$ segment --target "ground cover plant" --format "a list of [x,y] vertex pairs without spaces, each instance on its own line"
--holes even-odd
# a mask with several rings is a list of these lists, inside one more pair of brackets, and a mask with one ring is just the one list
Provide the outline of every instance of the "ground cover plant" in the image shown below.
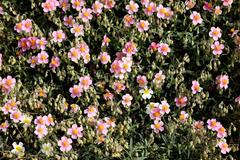
[[0,159],[175,159],[211,159],[238,159],[240,155],[239,151],[240,133],[240,50],[239,21],[240,6],[237,0],[120,0],[1,0],[0,6]]

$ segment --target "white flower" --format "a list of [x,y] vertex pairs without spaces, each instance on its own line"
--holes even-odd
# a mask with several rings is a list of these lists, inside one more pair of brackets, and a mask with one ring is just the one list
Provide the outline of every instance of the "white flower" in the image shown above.
[[21,120],[21,123],[25,124],[22,126],[27,127],[31,124],[32,118],[32,117],[25,115],[24,115]]
[[21,142],[20,141],[18,145],[15,141],[12,145],[14,149],[10,151],[13,153],[20,156],[24,155],[25,149],[23,146],[23,143]]
[[51,143],[44,143],[42,146],[42,147],[41,151],[48,156],[50,156],[51,155],[53,151],[53,147],[52,147]]
[[140,93],[144,94],[142,96],[143,99],[150,99],[152,97],[153,91],[152,90],[147,88],[146,86],[145,88],[140,90]]

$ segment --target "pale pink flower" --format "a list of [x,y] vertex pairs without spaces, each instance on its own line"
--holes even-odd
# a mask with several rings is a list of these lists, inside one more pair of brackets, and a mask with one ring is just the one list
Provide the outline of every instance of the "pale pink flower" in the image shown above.
[[80,107],[78,107],[80,106],[76,104],[72,104],[70,105],[71,109],[72,112],[77,113]]
[[160,103],[159,107],[161,111],[160,110],[161,115],[168,114],[170,111],[170,105],[166,102],[168,101],[161,101],[161,105]]
[[171,50],[168,44],[164,43],[160,43],[158,48],[158,52],[164,55],[165,57]]
[[149,22],[144,20],[139,20],[141,21],[136,24],[138,25],[136,25],[139,32],[143,32],[148,30],[149,28]]
[[124,96],[123,94],[122,100],[122,104],[125,106],[129,106],[127,107],[131,106],[131,102],[133,98],[130,94],[126,94]]
[[193,127],[195,130],[199,130],[203,128],[204,126],[203,127],[204,123],[203,121],[196,121],[195,123],[194,121]]
[[44,11],[44,12],[48,12],[56,10],[56,6],[57,8],[59,6],[59,2],[56,0],[46,0],[46,2],[44,3],[42,3],[42,7]]
[[122,50],[122,52],[128,56],[132,56],[132,55],[136,54],[137,50],[137,46],[136,43],[135,43],[131,41],[130,41],[128,42],[127,42]]
[[3,15],[4,13],[3,9],[0,5],[0,15]]
[[230,149],[228,145],[225,141],[220,141],[218,144],[219,148],[221,149],[221,153],[224,154],[231,152],[230,151]]
[[166,77],[163,73],[163,72],[161,69],[159,72],[154,75],[153,83],[157,86],[158,86],[162,83],[163,83]]
[[108,129],[109,125],[101,120],[100,120],[98,121],[97,122],[96,128],[97,130],[97,134],[100,134],[107,135],[108,131]]
[[22,23],[22,30],[24,30],[24,31],[29,33],[30,31],[31,33],[32,27],[32,21],[29,19],[25,19],[27,20],[23,20]]
[[132,0],[131,0],[127,6],[125,7],[128,11],[128,14],[133,14],[137,12],[138,12],[139,5]]
[[5,132],[6,132],[8,127],[9,127],[9,125],[8,121],[6,121],[0,124],[0,131]]
[[55,31],[52,33],[53,39],[53,41],[56,42],[60,43],[64,40],[66,39],[66,35],[65,34],[62,30],[57,30],[59,31]]
[[138,86],[144,88],[147,84],[148,82],[146,76],[144,76],[138,75],[137,78],[137,83],[140,85]]
[[104,99],[107,101],[111,101],[113,99],[114,95],[110,92],[107,90],[107,91],[104,95]]
[[49,65],[49,67],[53,69],[54,70],[60,66],[61,61],[59,57],[52,57],[51,61]]
[[108,64],[106,63],[110,62],[110,57],[107,52],[101,52],[99,56],[98,57],[98,58],[101,62],[103,64]]
[[131,15],[125,15],[123,19],[124,23],[125,26],[128,27],[135,23],[135,20],[133,16]]
[[79,14],[79,18],[84,22],[87,22],[92,19],[93,15],[92,17],[92,10],[89,8],[83,8]]
[[158,133],[164,131],[164,126],[163,128],[164,123],[160,120],[154,120],[154,124],[151,124],[151,128],[153,129],[155,133]]
[[217,15],[221,15],[222,14],[222,10],[221,10],[220,6],[216,6],[214,10],[214,14]]
[[172,17],[174,13],[173,12],[171,9],[172,8],[166,7],[165,19],[170,20]]
[[225,89],[229,88],[228,87],[229,82],[229,78],[228,75],[220,75],[216,77],[216,82],[219,88],[222,89],[224,88]]
[[220,122],[216,122],[218,121],[214,118],[212,119],[208,119],[207,121],[208,127],[207,125],[208,129],[215,131],[217,131],[221,126]]
[[33,68],[37,65],[38,61],[38,57],[37,56],[33,56],[31,57],[26,61],[31,65],[29,66]]
[[124,90],[125,90],[125,85],[123,83],[119,82],[114,82],[113,86],[114,84],[114,90],[118,93],[119,93]]
[[42,52],[38,53],[37,58],[38,58],[37,62],[39,63],[37,64],[47,64],[48,62],[49,55],[48,54],[46,51],[40,51]]
[[201,17],[200,13],[199,13],[195,11],[193,11],[193,12],[190,16],[190,18],[192,21],[194,25],[201,24],[203,20]]
[[240,96],[239,96],[235,98],[235,102],[239,105],[240,105]]
[[22,22],[18,22],[20,23],[16,23],[14,27],[14,30],[18,32],[18,33],[22,31],[23,31],[23,26]]
[[45,119],[46,123],[47,126],[51,126],[49,125],[54,126],[55,125],[54,120],[51,114],[47,114],[49,115],[47,116],[42,117]]
[[181,111],[179,117],[180,122],[183,123],[186,121],[187,121],[187,120],[189,116],[189,114],[184,111]]
[[89,53],[88,53],[83,53],[82,56],[84,62],[86,65],[89,61],[90,63],[91,57]]
[[213,52],[211,52],[215,55],[219,55],[222,54],[222,50],[224,49],[224,45],[220,43],[218,42],[220,41],[215,41],[211,46],[211,47],[213,50]]
[[96,15],[100,15],[102,12],[103,4],[101,3],[102,2],[96,1],[92,4],[92,9],[93,13],[98,14]]
[[227,137],[226,129],[221,125],[216,131],[217,131],[217,136],[218,138],[222,138]]
[[161,108],[160,110],[159,106],[155,107],[150,110],[150,118],[154,120],[160,120],[162,116],[161,112]]
[[7,77],[2,79],[1,84],[2,92],[6,94],[9,94],[13,89],[16,83],[16,79],[14,78],[11,77],[13,76],[7,76]]
[[221,38],[222,35],[221,30],[219,27],[214,28],[216,27],[211,27],[211,31],[209,33],[210,38],[211,37],[216,41],[220,38]]
[[16,123],[20,121],[22,117],[22,113],[19,111],[13,111],[12,113],[11,111],[10,118],[10,119],[14,120],[12,121]]
[[38,48],[42,50],[45,50],[47,42],[46,38],[42,37],[44,38],[38,39],[36,41],[37,45],[37,49]]
[[202,87],[201,89],[199,82],[195,80],[193,82],[192,80],[192,85],[191,89],[193,94],[195,94],[202,91]]
[[123,57],[122,60],[122,68],[121,73],[131,72],[131,68],[133,61],[132,63],[132,58],[130,57]]
[[144,6],[147,6],[150,2],[150,0],[141,0],[141,4]]
[[63,17],[64,22],[63,22],[65,26],[69,27],[73,27],[73,24],[75,24],[75,19],[73,19],[73,16],[64,16],[64,19]]
[[104,35],[102,43],[101,47],[102,46],[108,46],[110,41],[110,38],[106,35]]
[[72,136],[70,137],[73,139],[77,139],[78,137],[81,138],[83,136],[82,131],[83,131],[83,127],[81,126],[79,127],[75,124],[73,124],[71,128],[68,129],[67,134]]
[[174,101],[175,101],[177,107],[182,107],[186,106],[188,100],[186,96],[182,96],[180,97],[176,97]]
[[96,116],[98,112],[97,108],[95,106],[91,105],[86,109],[84,110],[84,114],[87,114],[88,118],[91,118]]
[[58,146],[59,146],[61,151],[63,152],[67,152],[71,150],[72,148],[72,144],[71,146],[72,142],[72,139],[68,138],[65,136],[61,137],[61,140],[58,141]]
[[164,6],[160,4],[157,8],[156,10],[157,12],[157,17],[160,18],[165,19],[165,14],[167,13],[167,9],[164,7],[162,7]]
[[42,125],[37,125],[34,132],[38,137],[40,139],[44,137],[48,134],[48,130],[47,130],[46,126]]
[[84,77],[80,77],[79,81],[79,85],[81,86],[83,90],[88,90],[90,86],[91,84],[92,86],[92,82],[91,77],[87,76],[82,76]]
[[104,119],[105,121],[108,125],[109,126],[114,128],[116,126],[115,121],[115,119],[113,118],[105,117]]
[[75,37],[77,37],[81,35],[82,37],[84,34],[84,30],[83,25],[75,24],[74,24],[72,29],[71,27],[71,33],[73,33]]
[[83,0],[71,0],[72,6],[72,8],[77,9],[75,10],[80,11],[83,6],[85,5],[85,1]]
[[17,110],[18,106],[20,103],[18,100],[17,102],[15,97],[14,99],[7,100],[9,101],[3,105],[5,106],[2,107],[2,110],[5,115],[6,114],[10,113],[16,110]]
[[222,0],[224,6],[231,6],[231,5],[233,2],[233,0]]
[[43,125],[41,126],[45,126],[47,122],[47,120],[45,116],[37,116],[34,121],[34,124],[38,126]]
[[69,53],[68,51],[68,58],[72,59],[70,60],[76,62],[80,59],[81,55],[80,50],[77,48],[71,48]]
[[145,6],[146,8],[144,10],[145,14],[149,16],[153,15],[154,12],[156,12],[156,4],[153,2],[151,2],[146,5]]
[[89,54],[89,47],[85,42],[81,42],[83,43],[80,43],[78,47],[80,52],[82,56],[85,54]]
[[122,61],[118,60],[114,60],[114,61],[111,65],[110,72],[116,74],[120,74],[122,69]]
[[109,9],[113,8],[114,7],[116,3],[115,0],[102,0],[100,1],[104,4],[104,8]]
[[70,7],[70,3],[69,5],[68,0],[59,0],[60,8],[62,8],[62,9],[65,13]]
[[70,94],[71,92],[71,97],[73,98],[78,97],[76,98],[80,97],[83,91],[82,86],[78,85],[75,85],[69,89]]

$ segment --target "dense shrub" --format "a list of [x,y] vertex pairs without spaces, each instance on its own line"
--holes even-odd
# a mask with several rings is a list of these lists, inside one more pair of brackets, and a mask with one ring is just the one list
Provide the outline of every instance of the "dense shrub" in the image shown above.
[[0,158],[13,159],[19,158],[26,159],[235,159],[239,157],[240,128],[239,124],[240,108],[240,69],[239,5],[238,1],[228,0],[215,0],[211,1],[195,0],[184,1],[178,0],[135,1],[121,0],[45,0],[1,0],[0,5],[0,101]]

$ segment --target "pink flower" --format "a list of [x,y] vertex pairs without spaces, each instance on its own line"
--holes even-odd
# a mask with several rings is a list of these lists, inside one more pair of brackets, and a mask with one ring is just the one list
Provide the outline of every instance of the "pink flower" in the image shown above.
[[122,60],[122,68],[121,73],[131,72],[132,60],[132,58],[130,57],[123,57]]
[[3,15],[4,13],[3,9],[0,5],[0,15]]
[[223,138],[227,136],[227,134],[225,128],[222,126],[221,126],[216,130],[217,132],[217,137],[219,138]]
[[60,43],[64,40],[66,39],[66,35],[65,34],[62,30],[57,30],[59,31],[55,31],[52,33],[53,39],[53,41],[56,42]]
[[143,32],[148,30],[149,28],[149,22],[144,20],[139,20],[141,21],[136,24],[138,25],[136,25],[139,32]]
[[240,105],[240,96],[239,96],[235,98],[235,102],[239,104],[237,105]]
[[82,37],[84,34],[84,30],[83,25],[75,24],[74,24],[72,29],[71,27],[71,33],[73,33],[75,37],[77,37],[81,35]]
[[3,62],[2,58],[2,54],[0,52],[0,68],[2,65],[2,60]]
[[221,149],[221,153],[224,154],[231,152],[230,151],[230,149],[228,145],[225,141],[220,141],[218,144],[219,148]]
[[93,15],[92,17],[92,10],[89,8],[85,9],[87,8],[83,8],[79,14],[79,18],[81,18],[83,22],[87,22],[92,19]]
[[44,12],[48,12],[56,10],[56,7],[59,6],[59,2],[56,0],[46,0],[46,2],[44,3],[42,3],[42,7],[44,11]]
[[163,73],[164,72],[160,70],[159,72],[154,75],[153,83],[157,86],[161,85],[161,83],[163,83],[166,77]]
[[146,76],[144,76],[138,75],[137,78],[137,82],[139,85],[139,87],[144,88],[147,84],[148,82]]
[[96,15],[100,15],[102,12],[103,4],[101,3],[102,2],[96,1],[92,4],[92,9],[93,13],[98,14]]
[[193,94],[195,94],[199,92],[201,92],[202,88],[200,86],[199,82],[195,80],[193,82],[192,80],[192,85],[191,89]]
[[175,98],[175,100],[174,100],[176,104],[177,107],[182,107],[186,106],[188,100],[186,96],[182,96],[182,97]]
[[22,30],[23,32],[23,26],[22,22],[18,22],[20,23],[16,23],[14,27],[14,30],[18,32],[19,34]]
[[195,123],[194,121],[193,127],[195,130],[199,130],[203,128],[204,122],[202,121],[196,121]]
[[61,0],[59,1],[60,7],[60,9],[61,7],[63,11],[66,12],[70,7],[70,3],[69,5],[68,0]]
[[149,48],[150,52],[156,52],[158,50],[159,44],[155,43],[157,42],[152,42],[149,47],[148,50]]
[[59,146],[61,151],[63,152],[67,152],[71,150],[72,148],[72,144],[71,146],[72,142],[72,139],[68,138],[65,136],[61,137],[61,140],[58,141],[58,146]]
[[211,27],[211,31],[209,33],[210,38],[211,36],[216,42],[220,37],[221,39],[222,34],[221,33],[221,29],[219,27],[215,28],[216,27]]
[[47,42],[46,38],[40,38],[42,39],[38,39],[36,40],[37,46],[38,48],[42,50],[45,50]]
[[63,20],[65,21],[63,22],[65,26],[69,27],[73,27],[73,24],[75,24],[75,19],[74,21],[73,16],[64,16]]
[[100,1],[104,4],[104,8],[109,9],[113,8],[114,7],[116,2],[113,0],[102,0]]
[[187,121],[187,120],[189,116],[190,115],[185,112],[185,111],[181,111],[179,117],[180,122],[183,123],[186,121]]
[[31,64],[30,67],[34,68],[37,64],[38,62],[38,58],[39,57],[33,56],[29,58],[27,62]]
[[162,116],[161,111],[162,110],[158,107],[155,107],[151,109],[150,112],[150,118],[154,120],[160,120]]
[[54,120],[51,114],[47,114],[49,115],[47,116],[42,117],[45,119],[46,123],[47,126],[51,126],[49,125],[54,126],[55,125]]
[[97,122],[97,127],[96,125],[97,133],[98,134],[100,134],[107,135],[108,131],[108,127],[110,126],[106,123],[100,120],[98,121]]
[[88,54],[89,54],[89,49],[88,45],[84,42],[80,43],[78,47],[80,52],[82,56]]
[[231,5],[233,2],[233,0],[222,0],[224,6],[231,6]]
[[37,58],[38,58],[37,62],[40,64],[47,64],[48,62],[48,58],[49,56],[47,52],[45,51],[40,51],[42,52],[38,53]]
[[0,131],[6,132],[8,127],[9,127],[9,125],[8,121],[6,121],[0,124]]
[[135,20],[133,16],[131,15],[125,15],[123,19],[124,23],[125,26],[128,27],[135,23]]
[[49,65],[49,67],[53,69],[54,70],[59,67],[61,62],[59,58],[60,57],[52,57],[51,61]]
[[122,61],[118,60],[114,60],[114,61],[111,65],[110,71],[111,73],[120,74],[122,69]]
[[43,125],[41,126],[45,126],[47,122],[47,118],[46,120],[47,117],[43,116],[37,116],[35,120],[34,119],[34,124],[36,124],[38,126]]
[[214,55],[218,55],[222,54],[222,50],[224,49],[224,45],[219,43],[219,41],[215,41],[214,44],[211,45],[212,50],[213,48],[213,53]]
[[128,14],[133,14],[137,12],[138,12],[139,5],[132,0],[131,0],[127,6],[125,7],[128,11]]
[[156,11],[157,9],[157,17],[160,18],[165,19],[165,14],[167,13],[167,9],[160,4],[157,8]]
[[83,127],[82,126],[78,127],[75,123],[73,126],[72,124],[72,127],[68,129],[67,134],[72,136],[70,137],[73,139],[77,139],[78,137],[82,137],[83,136],[82,131],[83,131]]
[[96,116],[98,112],[97,108],[95,106],[91,105],[86,109],[84,110],[84,114],[87,114],[88,118],[91,118]]
[[132,55],[136,54],[137,50],[137,46],[136,43],[135,43],[131,41],[130,41],[128,42],[127,42],[122,50],[122,52],[128,56],[132,56]]
[[104,99],[107,101],[111,101],[113,99],[114,95],[110,92],[107,90],[107,91],[104,95]]
[[220,6],[216,6],[214,10],[214,14],[217,15],[221,15],[222,14],[222,10],[221,10]]
[[104,35],[102,45],[100,46],[108,46],[110,41],[110,38],[106,35]]
[[12,121],[16,123],[20,121],[22,117],[22,113],[19,111],[13,111],[10,115],[10,119],[14,120]]
[[147,6],[150,2],[150,0],[141,0],[141,4],[144,6]]
[[18,47],[21,48],[21,51],[24,52],[29,49],[31,48],[28,46],[28,39],[26,38],[21,38],[18,42]]
[[71,92],[71,96],[72,98],[79,97],[80,97],[82,92],[83,91],[82,86],[78,85],[75,85],[69,89],[70,94]]
[[216,77],[216,82],[219,88],[224,89],[222,88],[227,89],[228,88],[229,80],[229,79],[228,75],[220,75]]
[[48,133],[46,126],[42,125],[37,125],[34,132],[38,137],[40,139],[47,135]]
[[27,44],[30,48],[34,50],[35,49],[37,48],[37,38],[35,37],[28,37],[28,41]]
[[90,54],[88,53],[82,53],[82,57],[85,64],[88,64],[86,63],[90,62],[91,58]]
[[8,94],[12,91],[15,86],[16,82],[16,79],[14,78],[11,77],[13,76],[7,76],[7,77],[2,79],[1,84],[2,92],[6,94]]
[[131,106],[131,102],[133,98],[130,94],[125,94],[124,96],[123,94],[122,100],[122,104],[125,106]]
[[149,16],[152,15],[153,15],[154,12],[156,12],[156,4],[153,2],[151,2],[145,5],[146,8],[144,10],[145,14]]
[[90,86],[91,84],[92,86],[92,81],[90,77],[88,76],[82,76],[84,77],[80,77],[79,81],[79,85],[83,88],[81,89],[88,90]]
[[171,50],[169,47],[169,45],[165,43],[160,43],[158,48],[158,52],[166,56]]
[[2,112],[3,110],[4,114],[7,114],[17,110],[18,106],[20,103],[18,100],[17,102],[15,97],[14,99],[7,100],[9,101],[3,105],[5,106],[2,107]]
[[208,119],[207,121],[208,127],[207,125],[208,129],[215,131],[217,131],[221,126],[221,124],[220,123],[215,120],[217,119]]
[[211,12],[212,12],[212,4],[207,2],[204,2],[204,4],[203,9],[208,11]]
[[200,13],[199,13],[195,11],[193,11],[193,12],[190,16],[190,18],[192,21],[194,25],[201,24],[203,20],[201,17]]
[[123,83],[119,82],[114,82],[113,86],[114,84],[114,90],[118,93],[119,93],[124,90],[125,90],[125,85]]
[[101,53],[98,58],[101,62],[102,64],[106,64],[110,61],[110,57],[107,52],[101,52]]
[[154,124],[151,125],[151,127],[154,131],[156,133],[162,132],[164,129],[163,125],[165,124],[160,120],[154,120]]
[[32,21],[29,19],[25,19],[27,20],[23,20],[22,23],[22,30],[23,30],[28,33],[31,32],[32,28]]
[[77,48],[71,48],[69,53],[68,51],[68,58],[72,59],[70,60],[76,62],[80,59],[81,55],[80,50]]
[[116,126],[115,121],[115,120],[116,119],[112,118],[105,117],[104,119],[108,125],[109,126],[114,128]]
[[80,11],[81,8],[85,5],[85,1],[83,0],[71,0],[72,6],[72,8],[77,9],[75,10]]
[[161,101],[161,105],[160,103],[159,107],[161,111],[160,110],[161,115],[168,114],[170,111],[170,105],[166,102],[168,101]]

